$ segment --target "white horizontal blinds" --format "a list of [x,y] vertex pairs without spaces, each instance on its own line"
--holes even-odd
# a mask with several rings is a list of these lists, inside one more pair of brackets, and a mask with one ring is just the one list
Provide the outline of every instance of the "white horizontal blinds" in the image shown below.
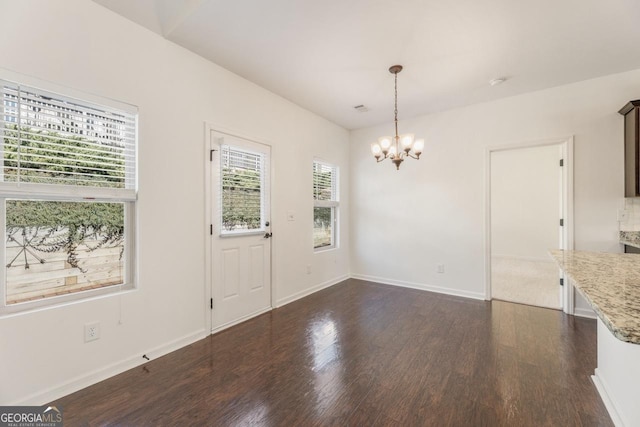
[[338,199],[337,194],[337,167],[318,161],[314,161],[313,168],[313,192],[315,204],[317,206],[337,206]]
[[136,140],[136,115],[104,107],[4,81],[1,81],[2,111],[0,115],[2,169],[1,178],[5,187],[8,183],[58,185],[78,187],[92,187],[135,190]]
[[262,229],[264,210],[264,176],[265,164],[264,154],[249,151],[227,145],[221,145],[221,192],[221,233],[225,234],[259,230]]

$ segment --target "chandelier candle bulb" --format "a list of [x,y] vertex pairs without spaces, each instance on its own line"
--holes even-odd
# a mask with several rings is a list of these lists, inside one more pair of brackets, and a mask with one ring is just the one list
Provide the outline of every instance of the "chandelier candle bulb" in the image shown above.
[[407,153],[411,150],[414,138],[414,134],[405,134],[400,137],[401,144],[403,148]]
[[383,153],[386,154],[388,151],[390,147],[392,142],[390,137],[380,137],[378,141]]
[[416,141],[415,139],[413,146],[413,150],[417,157],[418,156],[423,152],[425,142],[424,139],[417,139]]
[[371,150],[373,155],[377,158],[381,157],[382,151],[382,150],[379,144],[378,143],[375,143],[371,144]]
[[400,164],[408,157],[418,160],[424,148],[424,139],[414,140],[414,134],[404,134],[400,136],[398,133],[398,111],[397,100],[398,96],[397,85],[397,75],[404,68],[400,65],[395,65],[389,68],[389,72],[394,74],[394,87],[395,91],[394,104],[394,121],[395,133],[393,137],[384,136],[379,138],[377,143],[371,144],[371,150],[377,163],[389,158],[399,171]]

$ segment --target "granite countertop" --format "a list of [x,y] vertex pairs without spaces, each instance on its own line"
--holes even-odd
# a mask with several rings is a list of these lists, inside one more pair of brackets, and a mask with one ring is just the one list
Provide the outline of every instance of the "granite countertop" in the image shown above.
[[553,250],[549,252],[564,272],[573,282],[575,287],[583,295],[606,326],[620,340],[640,345],[640,254],[603,253],[574,251]]
[[634,231],[619,231],[619,239],[620,243],[635,247],[640,248],[640,232]]

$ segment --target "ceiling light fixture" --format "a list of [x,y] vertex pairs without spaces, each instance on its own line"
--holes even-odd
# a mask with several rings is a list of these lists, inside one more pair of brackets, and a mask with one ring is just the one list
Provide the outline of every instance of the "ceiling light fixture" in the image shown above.
[[388,158],[393,162],[398,170],[401,163],[408,157],[418,160],[424,148],[424,139],[420,139],[414,140],[414,134],[408,134],[398,135],[398,114],[397,99],[398,95],[397,86],[397,75],[404,68],[400,65],[394,65],[388,69],[394,75],[395,83],[395,106],[394,113],[395,135],[394,137],[385,136],[378,139],[378,142],[371,145],[371,150],[378,163]]

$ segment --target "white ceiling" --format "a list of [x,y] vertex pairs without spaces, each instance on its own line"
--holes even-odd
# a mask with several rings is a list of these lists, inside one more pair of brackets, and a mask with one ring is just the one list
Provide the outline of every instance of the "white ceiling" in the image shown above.
[[[401,64],[406,68],[398,75],[400,119],[490,100],[614,73],[640,68],[640,1],[636,0],[324,0],[93,0],[231,71],[349,130],[393,121],[393,75],[388,72],[390,65]],[[505,83],[492,87],[487,83],[495,77],[508,77]],[[353,107],[363,103],[370,111],[358,113]]]

